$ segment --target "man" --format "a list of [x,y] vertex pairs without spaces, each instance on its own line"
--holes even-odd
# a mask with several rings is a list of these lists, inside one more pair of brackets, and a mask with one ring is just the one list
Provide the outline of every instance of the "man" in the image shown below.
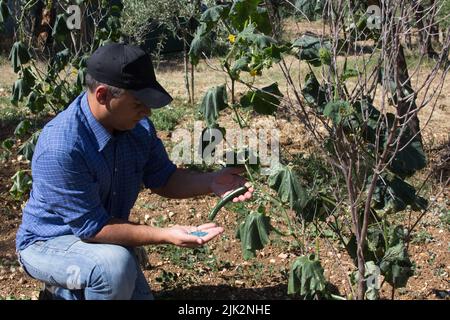
[[[131,223],[128,218],[142,184],[159,195],[170,198],[184,198],[213,193],[220,196],[246,182],[237,169],[226,169],[211,173],[197,173],[179,169],[171,162],[148,117],[152,108],[163,107],[173,100],[156,80],[150,57],[138,47],[113,43],[99,48],[88,60],[86,83],[89,89],[72,102],[70,106],[45,126],[38,140],[32,162],[33,185],[29,200],[23,211],[23,221],[18,231],[16,241],[19,260],[28,274],[49,286],[55,299],[152,299],[152,293],[138,264],[133,249],[137,246],[153,244],[172,244],[184,247],[195,247],[203,245],[223,232],[223,228],[210,223],[199,226],[175,226],[167,228],[159,228]],[[233,200],[240,201],[250,198],[253,191],[250,187],[247,193]],[[201,237],[189,234],[199,230],[208,234]]]

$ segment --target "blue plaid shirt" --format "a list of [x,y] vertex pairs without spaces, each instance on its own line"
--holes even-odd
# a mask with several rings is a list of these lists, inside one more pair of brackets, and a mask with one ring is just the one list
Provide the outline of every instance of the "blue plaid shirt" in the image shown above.
[[127,219],[138,195],[142,182],[148,189],[164,186],[171,174],[176,170],[176,166],[171,162],[161,141],[156,135],[155,129],[148,117],[142,120],[131,130],[112,135],[93,117],[88,105],[87,94],[83,93],[72,102],[69,107],[46,125],[39,137],[32,160],[32,168],[33,184],[29,199],[23,211],[23,218],[16,237],[17,250],[22,250],[38,240],[46,240],[59,236],[73,234],[82,239],[94,236],[107,222],[112,217]]

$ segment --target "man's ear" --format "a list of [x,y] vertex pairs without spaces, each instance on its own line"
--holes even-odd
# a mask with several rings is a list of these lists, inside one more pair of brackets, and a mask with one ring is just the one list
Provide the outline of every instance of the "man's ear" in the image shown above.
[[102,105],[106,105],[107,103],[107,99],[108,91],[107,87],[103,85],[99,85],[95,90],[95,96],[98,103]]

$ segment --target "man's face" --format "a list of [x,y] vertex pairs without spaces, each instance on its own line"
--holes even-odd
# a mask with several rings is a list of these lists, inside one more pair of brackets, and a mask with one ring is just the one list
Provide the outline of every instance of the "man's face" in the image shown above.
[[125,93],[118,97],[111,97],[106,107],[109,113],[110,123],[113,129],[122,131],[129,130],[133,129],[140,120],[151,115],[151,109],[143,104],[128,92],[126,90]]
[[106,86],[101,85],[96,88],[94,92],[89,91],[88,96],[89,103],[96,107],[90,110],[94,113],[94,115],[107,130],[112,133],[115,130],[125,131],[133,129],[139,121],[151,114],[151,109],[145,106],[137,99],[127,91],[117,98],[113,96]]

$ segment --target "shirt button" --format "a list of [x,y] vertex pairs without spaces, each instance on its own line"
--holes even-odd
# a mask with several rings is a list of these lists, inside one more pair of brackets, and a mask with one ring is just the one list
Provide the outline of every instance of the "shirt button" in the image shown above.
[[113,196],[116,196],[117,193],[115,192],[113,192]]
[[116,168],[113,170],[116,172],[118,172],[118,169]]

